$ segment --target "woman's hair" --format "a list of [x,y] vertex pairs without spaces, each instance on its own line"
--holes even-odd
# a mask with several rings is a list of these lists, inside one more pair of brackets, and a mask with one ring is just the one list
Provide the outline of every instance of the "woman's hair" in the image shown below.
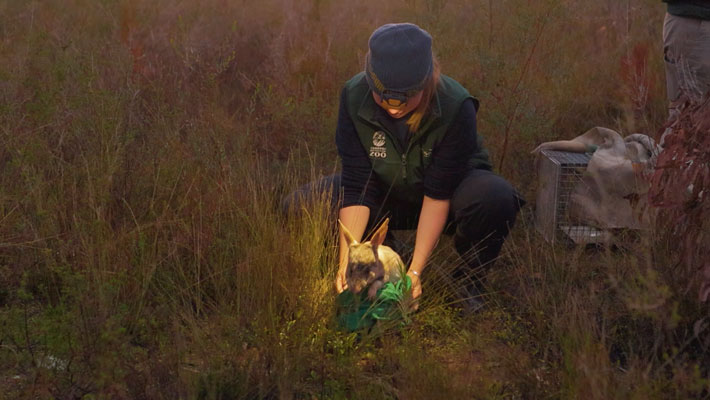
[[424,85],[422,98],[418,106],[413,111],[411,115],[406,122],[409,128],[409,132],[412,133],[416,132],[419,128],[427,112],[428,112],[440,81],[440,66],[436,57],[433,57],[432,64],[432,72],[426,83]]

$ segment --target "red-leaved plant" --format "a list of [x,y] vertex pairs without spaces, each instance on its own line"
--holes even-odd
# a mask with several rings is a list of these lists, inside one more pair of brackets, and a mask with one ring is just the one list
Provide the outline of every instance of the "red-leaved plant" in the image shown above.
[[649,194],[650,205],[658,207],[657,222],[661,232],[667,232],[676,244],[679,266],[684,268],[682,276],[689,280],[685,289],[698,290],[700,302],[706,301],[710,295],[710,258],[707,253],[710,249],[710,93],[702,100],[684,100],[680,102],[678,116],[669,126],[668,132],[664,138],[664,150],[659,154],[654,172],[651,178]]

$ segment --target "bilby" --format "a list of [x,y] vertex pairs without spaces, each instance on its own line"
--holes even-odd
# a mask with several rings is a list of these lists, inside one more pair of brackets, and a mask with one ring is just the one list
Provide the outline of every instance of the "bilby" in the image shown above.
[[359,294],[364,289],[369,286],[367,293],[370,300],[374,300],[378,290],[386,283],[400,281],[403,271],[404,265],[399,255],[391,248],[382,244],[387,234],[389,219],[386,219],[373,235],[370,241],[359,243],[339,219],[338,221],[344,234],[348,247],[348,261],[346,269],[346,280],[348,289],[355,294]]

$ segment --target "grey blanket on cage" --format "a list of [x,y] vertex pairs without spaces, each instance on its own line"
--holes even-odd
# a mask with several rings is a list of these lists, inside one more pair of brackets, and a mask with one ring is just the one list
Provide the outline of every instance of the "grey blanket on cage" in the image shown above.
[[616,131],[601,127],[595,127],[571,140],[547,142],[540,145],[534,151],[550,150],[593,153],[584,174],[574,186],[570,195],[567,211],[571,221],[604,229],[619,228],[640,228],[647,223],[648,215],[644,212],[648,185],[641,175],[650,169],[653,157],[659,150],[653,139],[643,134],[631,134],[624,138]]

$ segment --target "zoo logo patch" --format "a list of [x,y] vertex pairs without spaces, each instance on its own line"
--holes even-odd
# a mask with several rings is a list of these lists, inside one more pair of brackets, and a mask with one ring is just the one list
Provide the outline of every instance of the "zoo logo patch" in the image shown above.
[[373,145],[377,147],[381,147],[384,146],[385,142],[385,136],[384,132],[380,131],[376,131],[373,135]]
[[373,135],[373,144],[374,146],[370,148],[370,157],[377,158],[386,158],[387,154],[385,145],[386,141],[384,132],[380,131],[376,131]]

